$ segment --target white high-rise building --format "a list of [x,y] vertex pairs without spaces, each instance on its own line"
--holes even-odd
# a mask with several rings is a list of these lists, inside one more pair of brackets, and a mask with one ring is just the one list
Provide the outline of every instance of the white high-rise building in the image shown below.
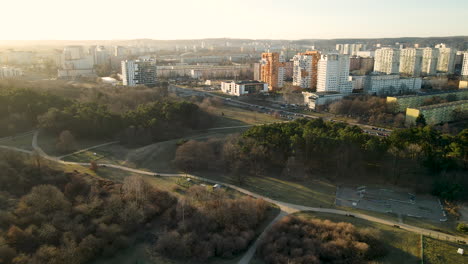
[[439,50],[428,47],[423,49],[423,54],[421,70],[422,75],[434,75],[437,73],[437,69],[439,54]]
[[122,73],[123,85],[130,86],[143,85],[152,86],[156,84],[156,79],[157,75],[156,70],[156,60],[126,60],[121,62],[122,69]]
[[437,71],[440,72],[450,74],[454,73],[455,63],[456,50],[452,48],[448,48],[445,44],[439,44],[435,46],[439,51],[439,55],[437,67]]
[[463,58],[461,74],[463,76],[468,76],[468,52],[464,52],[463,54]]
[[423,55],[423,51],[421,49],[411,48],[407,48],[400,50],[400,63],[399,72],[407,76],[418,77],[421,75],[421,71]]
[[399,72],[400,58],[400,50],[391,48],[382,48],[376,50],[375,55],[374,71],[379,73],[392,74],[396,74]]
[[322,55],[318,63],[318,73],[317,88],[317,92],[334,92],[343,93],[347,94],[352,92],[352,83],[348,81],[349,75],[349,56],[345,55],[333,54],[329,54],[325,55]]

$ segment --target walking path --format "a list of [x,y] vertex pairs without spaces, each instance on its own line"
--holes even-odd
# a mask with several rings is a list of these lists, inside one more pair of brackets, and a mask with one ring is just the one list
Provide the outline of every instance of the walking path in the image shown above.
[[[450,235],[440,232],[422,228],[401,223],[379,218],[361,213],[352,213],[343,210],[328,208],[319,208],[293,204],[275,200],[231,184],[224,183],[201,177],[189,174],[174,174],[160,173],[130,168],[123,166],[111,164],[98,164],[98,166],[118,169],[134,173],[153,176],[158,175],[164,177],[188,177],[215,184],[220,184],[224,186],[235,190],[247,195],[257,198],[259,198],[276,205],[280,208],[281,212],[268,226],[256,240],[247,251],[243,257],[239,262],[239,264],[248,264],[254,255],[257,248],[262,238],[270,227],[285,216],[294,213],[302,211],[313,212],[327,213],[340,215],[358,218],[373,222],[396,227],[408,231],[436,238],[443,240],[456,241],[456,240],[468,243],[468,239],[464,237]],[[63,164],[89,166],[91,163],[86,163],[68,162],[60,160],[59,158],[50,156],[43,151],[39,146],[37,142],[39,131],[35,131],[32,142],[32,146],[35,152],[45,159]],[[2,148],[25,153],[32,154],[33,152],[12,147],[0,146]]]

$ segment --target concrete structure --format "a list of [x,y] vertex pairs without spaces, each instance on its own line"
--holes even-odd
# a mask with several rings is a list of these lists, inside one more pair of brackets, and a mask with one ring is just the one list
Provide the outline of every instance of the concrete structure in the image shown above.
[[130,86],[143,85],[152,86],[156,84],[156,80],[157,74],[156,69],[157,69],[155,60],[126,60],[121,62],[122,71],[122,75],[123,85]]
[[308,109],[316,110],[320,106],[328,104],[334,101],[337,101],[342,99],[346,96],[345,94],[329,92],[302,92],[302,93],[304,97],[304,104],[310,108]]
[[414,95],[392,96],[387,97],[387,103],[395,103],[396,107],[395,112],[402,112],[406,111],[406,108],[413,108],[418,107],[423,105],[425,101],[434,97],[438,97],[445,98],[450,95],[450,96],[454,96],[457,100],[468,100],[468,89],[463,89],[461,90],[445,91],[433,93],[423,93]]
[[325,55],[322,55],[318,63],[317,91],[318,92],[334,92],[346,94],[352,93],[352,83],[348,80],[349,76],[349,56],[345,55],[333,54],[329,54]]
[[461,100],[463,101],[458,101],[440,104],[419,107],[417,108],[406,108],[406,125],[414,125],[418,116],[423,115],[425,119],[427,124],[432,125],[453,121],[457,120],[456,119],[455,111],[467,113],[468,109],[468,100]]
[[423,49],[423,54],[421,66],[421,73],[423,76],[427,76],[434,75],[437,73],[437,69],[439,54],[439,50],[437,49],[429,48],[429,47]]
[[300,53],[294,56],[293,60],[294,62],[293,85],[303,88],[317,89],[317,79],[318,63],[320,59],[320,52],[316,51],[309,51],[304,53]]
[[467,77],[468,77],[468,52],[464,52],[463,54],[462,63],[461,75]]
[[18,77],[23,75],[23,73],[21,69],[14,67],[6,66],[2,66],[4,67],[0,67],[0,79],[11,78],[13,78]]
[[383,48],[381,49],[377,49],[375,53],[375,56],[374,71],[379,73],[392,74],[396,74],[399,72],[400,58],[400,50],[395,49],[391,48]]
[[66,46],[63,51],[61,57],[61,64],[58,70],[58,77],[61,78],[89,77],[96,77],[94,70],[95,59],[93,54],[89,54],[85,53],[82,46]]
[[262,58],[260,62],[261,66],[261,81],[268,83],[270,91],[273,91],[284,86],[285,73],[284,64],[284,60],[282,56],[278,53],[263,53]]
[[364,90],[366,93],[378,95],[392,95],[399,94],[412,91],[416,92],[420,90],[422,85],[422,78],[401,78],[398,74],[391,75],[377,74],[379,75],[374,74],[372,75],[366,76],[366,78],[364,86]]
[[439,44],[435,46],[439,51],[439,55],[437,67],[437,72],[449,74],[453,74],[454,73],[455,61],[456,50],[452,48],[448,48],[445,44]]
[[421,74],[423,56],[423,52],[421,49],[411,48],[406,48],[401,50],[400,51],[400,65],[399,70],[400,74],[407,76],[415,77],[419,77]]
[[268,84],[263,82],[255,81],[243,81],[237,82],[231,81],[229,82],[222,82],[221,85],[221,89],[224,93],[237,96],[252,94],[256,94],[266,92],[268,92]]

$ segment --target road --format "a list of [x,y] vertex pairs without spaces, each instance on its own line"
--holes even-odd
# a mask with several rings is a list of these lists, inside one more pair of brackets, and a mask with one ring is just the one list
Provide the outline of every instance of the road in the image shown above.
[[[456,240],[468,243],[468,238],[450,235],[436,231],[400,223],[360,213],[351,213],[348,211],[330,208],[322,208],[312,207],[288,203],[272,199],[245,189],[235,185],[220,182],[190,174],[174,174],[160,173],[130,168],[118,165],[101,163],[97,166],[104,167],[109,167],[134,173],[152,176],[171,177],[187,177],[214,184],[220,184],[225,187],[230,188],[244,194],[257,198],[262,199],[279,207],[281,211],[279,215],[274,219],[250,247],[238,264],[248,264],[254,255],[261,239],[272,225],[286,216],[290,214],[303,211],[308,212],[314,212],[334,214],[363,219],[369,221],[391,226],[399,226],[397,228],[427,236],[434,237],[443,240],[456,241]],[[35,152],[45,159],[63,164],[73,165],[90,166],[90,163],[66,162],[57,157],[50,156],[41,149],[37,142],[39,131],[35,131],[33,137],[32,146]],[[32,154],[33,152],[19,149],[14,147],[0,146],[2,148],[25,153]]]
[[174,91],[179,91],[193,95],[201,95],[207,97],[212,97],[219,98],[223,100],[231,105],[236,106],[242,106],[252,108],[267,110],[267,111],[284,113],[295,118],[298,117],[302,117],[314,119],[318,119],[321,118],[326,121],[337,122],[345,122],[350,125],[354,125],[360,127],[366,133],[379,136],[389,135],[393,131],[386,128],[377,127],[358,123],[350,121],[337,121],[331,117],[319,117],[314,115],[292,112],[287,110],[270,107],[263,106],[244,102],[230,98],[228,98],[208,92],[191,89],[178,86],[174,85],[170,85],[170,89]]

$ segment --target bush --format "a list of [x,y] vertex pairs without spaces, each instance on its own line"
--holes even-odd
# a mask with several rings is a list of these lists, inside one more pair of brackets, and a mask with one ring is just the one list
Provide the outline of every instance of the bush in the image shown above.
[[271,230],[267,233],[258,249],[259,254],[265,262],[269,264],[292,263],[302,263],[306,264],[321,263],[362,263],[386,254],[385,248],[375,237],[379,237],[368,230],[360,231],[351,224],[347,223],[334,223],[327,220],[323,221],[319,220],[309,220],[290,215],[274,225]]

